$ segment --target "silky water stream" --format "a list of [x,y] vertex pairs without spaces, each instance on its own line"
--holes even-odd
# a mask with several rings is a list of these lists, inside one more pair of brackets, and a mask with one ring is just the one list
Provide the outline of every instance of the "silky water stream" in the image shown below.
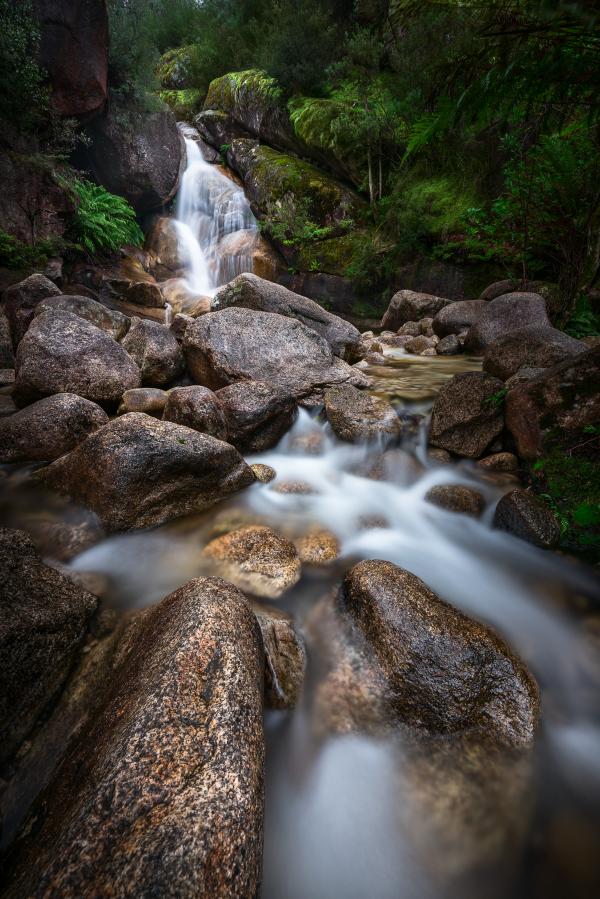
[[[275,449],[248,460],[272,465],[278,476],[270,485],[257,484],[205,514],[148,531],[110,537],[73,559],[72,569],[97,575],[105,602],[124,610],[151,604],[196,575],[206,573],[199,552],[212,537],[240,523],[262,522],[292,537],[318,526],[336,534],[341,557],[329,567],[305,568],[300,582],[276,604],[293,615],[298,626],[307,631],[308,669],[302,697],[295,711],[266,713],[267,759],[264,899],[465,899],[469,897],[591,897],[598,895],[600,832],[600,627],[597,585],[590,570],[570,560],[535,548],[490,527],[495,502],[514,482],[493,479],[468,461],[442,465],[427,457],[425,419],[418,421],[442,382],[459,370],[477,368],[475,359],[420,359],[392,354],[385,365],[371,371],[375,392],[391,397],[412,424],[411,434],[388,470],[372,463],[381,455],[381,446],[361,447],[338,442],[316,412],[301,411],[295,425]],[[317,604],[356,560],[386,559],[415,573],[448,602],[494,628],[530,666],[541,687],[542,722],[533,752],[526,758],[485,758],[464,773],[461,757],[446,756],[442,765],[416,762],[398,736],[377,739],[365,733],[335,735],[327,729],[328,709],[314,700],[325,673],[322,644],[307,625]],[[476,486],[487,502],[481,521],[451,513],[424,501],[430,486],[452,483]],[[40,521],[66,513],[23,498],[20,472],[8,476],[2,516],[7,524],[38,530]],[[305,492],[280,492],[283,481],[303,482]]]

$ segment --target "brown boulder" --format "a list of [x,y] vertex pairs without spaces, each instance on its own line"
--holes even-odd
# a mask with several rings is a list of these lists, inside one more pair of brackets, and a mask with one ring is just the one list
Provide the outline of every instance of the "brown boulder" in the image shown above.
[[544,298],[537,294],[527,292],[523,293],[515,292],[499,296],[486,303],[484,309],[478,319],[469,329],[465,338],[465,349],[471,352],[481,354],[492,342],[514,330],[533,325],[550,327],[550,321],[548,317]]
[[166,391],[156,388],[135,388],[124,392],[117,411],[118,416],[131,412],[140,412],[161,417],[169,395]]
[[431,488],[425,495],[425,500],[439,507],[452,512],[468,515],[479,518],[485,506],[484,498],[478,490],[462,485],[437,485]]
[[518,488],[504,495],[499,501],[495,511],[493,524],[495,528],[508,532],[522,539],[539,547],[548,548],[555,546],[560,541],[560,527],[557,520],[547,506],[540,500],[525,490]]
[[483,366],[484,370],[505,381],[524,367],[543,368],[550,367],[586,351],[587,347],[584,343],[552,327],[534,325],[514,330],[498,338],[486,347],[484,355]]
[[176,224],[171,217],[161,216],[157,218],[146,237],[144,248],[152,255],[154,267],[159,266],[172,273],[179,273],[184,266]]
[[503,388],[503,383],[489,374],[476,372],[467,372],[458,375],[442,386],[434,402],[432,413],[429,439],[431,444],[459,455],[470,458],[478,458],[495,438],[501,433],[503,426],[503,414],[501,405],[496,402]]
[[39,302],[33,315],[37,316],[45,312],[65,311],[77,315],[104,331],[116,341],[120,341],[126,334],[130,326],[130,318],[117,311],[110,309],[98,302],[86,296],[68,295],[59,295]]
[[40,273],[35,273],[19,283],[12,285],[5,290],[2,298],[5,312],[9,323],[13,346],[16,349],[34,317],[37,305],[43,300],[51,297],[60,295],[61,291],[55,284]]
[[203,510],[254,481],[253,474],[235,448],[212,437],[172,423],[160,421],[142,413],[129,413],[114,420],[89,437],[72,451],[41,471],[38,476],[43,484],[74,499],[96,512],[107,529],[112,531],[155,526],[177,517]]
[[461,301],[451,303],[440,310],[433,319],[432,327],[435,334],[441,337],[452,335],[457,335],[473,326],[479,319],[488,305],[482,298],[481,300]]
[[392,439],[398,437],[401,431],[401,423],[393,407],[384,399],[366,394],[349,385],[344,385],[326,390],[324,394],[325,410],[329,422],[336,436],[345,441],[356,443],[383,438]]
[[42,563],[29,536],[18,530],[0,529],[0,760],[4,763],[17,748],[40,714],[60,690],[81,647],[86,631],[87,623],[97,604],[96,598],[77,587],[66,577]]
[[68,452],[89,435],[108,422],[108,417],[105,411],[94,403],[77,395],[68,393],[60,393],[42,399],[6,418],[0,420],[0,462],[52,461]]
[[282,286],[260,278],[250,273],[244,273],[219,290],[210,306],[212,311],[234,306],[258,311],[275,313],[297,319],[325,339],[329,344],[334,355],[344,358],[352,358],[360,337],[358,330],[348,322],[329,312],[312,300],[293,292]]
[[295,419],[297,408],[295,399],[286,392],[259,381],[243,381],[220,389],[216,395],[224,413],[231,442],[242,452],[262,452],[275,446],[292,425]]
[[417,322],[426,317],[434,316],[444,307],[451,304],[451,300],[424,293],[420,293],[410,290],[400,290],[392,298],[382,319],[381,326],[396,331],[404,324],[408,322]]
[[208,388],[194,385],[174,388],[169,392],[162,419],[211,435],[220,440],[227,440],[227,425],[222,407],[216,394]]
[[133,317],[131,325],[121,344],[123,348],[135,362],[140,370],[143,384],[147,386],[160,387],[167,386],[183,373],[185,366],[183,354],[175,337],[168,327],[155,322]]
[[105,679],[101,703],[65,756],[39,806],[35,829],[21,850],[8,895],[87,896],[198,896],[239,899],[258,895],[262,863],[264,749],[262,693],[264,660],[258,623],[240,592],[220,579],[198,577],[134,618],[117,646]]
[[347,381],[364,386],[369,382],[358,372],[334,356],[328,343],[313,330],[308,328],[300,322],[274,313],[258,312],[242,308],[228,308],[204,315],[187,328],[183,344],[188,370],[197,382],[215,389],[237,381],[253,380],[266,382],[295,396],[310,394],[317,388]]
[[16,358],[15,398],[18,404],[23,405],[45,396],[61,393],[73,393],[103,405],[114,405],[119,401],[124,391],[141,385],[140,370],[122,346],[102,330],[73,313],[48,311],[35,318],[19,345]]
[[531,460],[539,456],[557,433],[566,441],[571,434],[575,435],[589,425],[597,424],[600,420],[600,348],[596,347],[562,363],[518,385],[508,393],[505,404],[506,424],[514,438],[519,456]]
[[436,347],[436,353],[439,355],[455,355],[461,352],[462,348],[461,342],[457,335],[453,334],[450,334],[440,340]]
[[297,583],[300,577],[301,565],[297,552],[293,544],[266,526],[251,526],[239,528],[213,540],[203,549],[203,556],[209,560],[219,574],[240,588],[256,596],[272,599],[276,599]]

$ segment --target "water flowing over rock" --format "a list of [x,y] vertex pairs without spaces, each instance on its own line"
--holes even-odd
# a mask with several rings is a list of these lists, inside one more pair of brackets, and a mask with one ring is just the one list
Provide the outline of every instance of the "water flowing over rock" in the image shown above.
[[18,530],[0,529],[0,759],[4,762],[18,746],[43,710],[59,691],[83,642],[88,620],[97,606],[96,598],[76,586],[68,578],[42,563],[29,536]]
[[368,384],[368,379],[334,356],[328,343],[321,337],[298,321],[273,313],[257,312],[241,308],[227,308],[201,317],[186,330],[183,346],[189,371],[196,382],[215,389],[240,380],[264,381],[297,396],[309,394],[317,388],[347,381],[362,386]]
[[543,327],[550,327],[551,323],[548,317],[544,298],[537,294],[515,292],[502,295],[487,302],[485,308],[477,320],[469,330],[465,338],[465,349],[477,353],[483,353],[490,344],[512,331],[525,327],[535,325]]
[[111,422],[89,437],[72,452],[53,463],[39,474],[40,481],[49,488],[72,497],[97,513],[107,530],[121,530],[155,526],[171,519],[205,509],[234,492],[253,483],[255,476],[234,447],[212,437],[170,422],[159,421],[142,413],[128,413]]
[[480,492],[475,489],[462,485],[452,485],[436,485],[427,492],[425,496],[426,501],[452,512],[469,515],[478,518],[483,511],[485,504],[484,499]]
[[14,348],[16,349],[34,317],[37,306],[45,299],[60,295],[61,291],[54,283],[40,273],[35,273],[24,280],[7,288],[3,294],[3,307],[9,323]]
[[483,365],[484,370],[505,381],[524,367],[544,368],[552,366],[572,357],[585,352],[587,348],[583,342],[571,337],[563,332],[549,326],[532,325],[511,331],[488,344],[485,350]]
[[34,314],[36,316],[46,312],[61,311],[70,312],[82,318],[104,331],[116,341],[120,341],[128,331],[130,324],[130,319],[118,311],[110,309],[98,302],[86,296],[69,295],[51,296],[48,300],[43,300],[36,306]]
[[216,572],[242,589],[256,596],[275,600],[297,583],[300,577],[301,565],[297,552],[293,544],[266,526],[251,526],[238,529],[213,540],[204,548],[203,555],[216,567]]
[[40,26],[40,64],[48,74],[52,90],[52,104],[59,114],[66,117],[89,116],[101,110],[107,98],[108,62],[108,47],[109,41],[107,8],[104,0],[35,0],[35,8]]
[[122,342],[122,347],[132,358],[139,367],[143,383],[148,386],[161,387],[167,386],[183,373],[185,365],[182,352],[176,339],[168,328],[158,323],[133,317],[131,321],[131,327]]
[[105,411],[90,401],[74,394],[66,393],[59,393],[39,401],[0,421],[0,462],[52,461],[68,452],[89,435],[108,422],[108,417]]
[[434,402],[432,413],[429,440],[432,445],[469,458],[478,458],[495,438],[501,433],[503,426],[503,417],[502,406],[496,400],[503,388],[503,382],[486,373],[468,372],[456,376],[441,388]]
[[245,381],[232,384],[217,391],[216,395],[225,416],[230,441],[242,452],[262,452],[275,446],[293,423],[297,412],[297,406],[294,398],[289,392],[259,381]]
[[506,400],[506,424],[515,441],[520,457],[531,460],[536,458],[561,432],[561,439],[566,442],[571,434],[576,435],[587,426],[592,426],[600,422],[600,348],[596,347],[588,351],[551,368],[535,377],[517,385],[509,391]]
[[400,290],[392,298],[382,319],[381,325],[382,329],[398,330],[405,322],[419,321],[423,318],[436,315],[442,308],[451,304],[451,300],[424,293],[420,293],[410,290]]
[[349,385],[327,389],[324,394],[325,409],[328,420],[334,432],[340,439],[353,443],[373,440],[378,438],[391,439],[399,436],[401,431],[401,423],[394,409],[387,401],[377,397],[366,395]]
[[322,308],[318,303],[294,293],[283,286],[266,281],[253,274],[242,274],[224,287],[216,295],[211,306],[212,311],[232,307],[240,307],[259,311],[275,313],[297,319],[323,337],[330,345],[333,353],[337,356],[347,359],[351,358],[360,337],[358,330],[346,321]]
[[92,142],[85,152],[85,164],[92,172],[96,180],[111,192],[125,197],[139,215],[162,207],[175,195],[179,183],[180,173],[185,161],[185,148],[173,115],[167,107],[154,112],[142,111],[112,96],[105,113],[93,121],[87,128]]
[[50,311],[37,316],[19,345],[16,358],[15,399],[21,405],[58,393],[73,393],[103,405],[116,405],[125,390],[141,386],[140,370],[125,350],[104,331],[72,313]]
[[264,741],[262,718],[263,652],[258,623],[240,591],[218,578],[197,578],[134,618],[117,647],[98,711],[66,755],[43,799],[35,832],[25,844],[7,894],[12,897],[36,893],[55,896],[116,895],[173,895],[243,899],[258,895],[262,864]]

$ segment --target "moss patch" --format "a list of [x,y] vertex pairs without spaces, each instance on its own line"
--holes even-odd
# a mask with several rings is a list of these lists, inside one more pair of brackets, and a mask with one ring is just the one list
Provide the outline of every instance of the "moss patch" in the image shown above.
[[199,112],[202,106],[203,95],[200,90],[190,88],[188,89],[164,90],[159,93],[160,99],[170,107],[177,119],[191,119]]
[[281,96],[281,91],[275,79],[260,70],[254,69],[238,72],[232,72],[213,80],[209,86],[204,106],[208,109],[216,109],[228,112],[234,116],[249,107],[254,108],[259,112],[274,111],[280,112],[283,108],[280,100]]

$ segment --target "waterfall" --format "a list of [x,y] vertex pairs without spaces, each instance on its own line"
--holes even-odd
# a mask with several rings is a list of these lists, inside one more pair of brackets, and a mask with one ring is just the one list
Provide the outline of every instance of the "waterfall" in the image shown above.
[[253,270],[253,254],[259,234],[257,223],[241,187],[223,173],[220,167],[205,161],[194,137],[197,133],[187,125],[180,125],[187,151],[187,166],[182,178],[176,205],[176,225],[180,250],[187,272],[188,287],[193,293],[211,296],[221,286],[243,272]]

